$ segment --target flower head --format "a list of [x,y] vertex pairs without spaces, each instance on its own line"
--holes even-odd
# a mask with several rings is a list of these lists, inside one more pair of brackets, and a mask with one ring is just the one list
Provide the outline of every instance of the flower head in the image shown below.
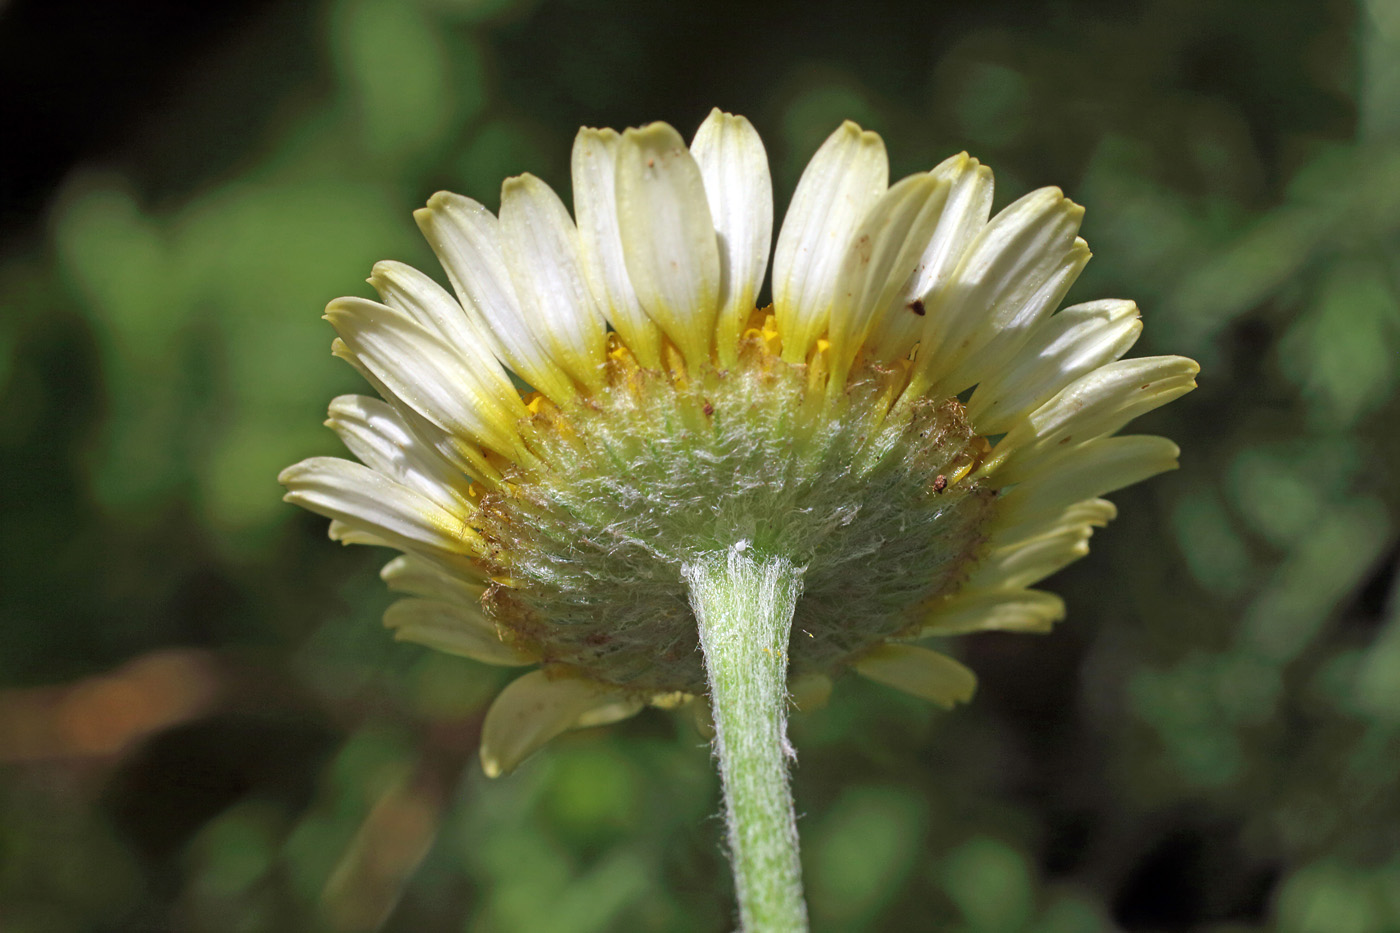
[[1077,233],[1083,210],[1052,187],[1032,192],[991,217],[992,172],[964,153],[891,185],[882,140],[847,121],[822,145],[802,175],[773,250],[772,306],[756,307],[772,246],[773,206],[766,152],[748,120],[714,110],[688,147],[671,126],[579,131],[572,156],[574,215],[533,175],[505,181],[499,218],[468,197],[439,192],[415,217],[446,271],[452,292],[402,263],[380,262],[370,279],[382,301],[342,297],[325,314],[339,334],[332,351],[356,366],[381,397],[345,396],[331,402],[329,422],[360,462],[314,457],[283,471],[288,500],[332,518],[331,537],[403,550],[382,572],[391,588],[409,594],[384,616],[398,637],[497,665],[540,666],[506,687],[486,716],[482,754],[488,774],[507,770],[554,735],[702,694],[705,678],[685,582],[688,563],[714,548],[755,548],[805,567],[789,653],[793,691],[824,692],[844,668],[947,705],[970,698],[976,679],[959,663],[912,641],[986,629],[1045,631],[1065,613],[1057,595],[1027,588],[1085,554],[1090,533],[1116,514],[1102,495],[1176,466],[1177,447],[1163,437],[1112,436],[1130,420],[1193,389],[1196,363],[1176,356],[1121,360],[1142,328],[1133,302],[1109,299],[1055,310],[1090,255]]

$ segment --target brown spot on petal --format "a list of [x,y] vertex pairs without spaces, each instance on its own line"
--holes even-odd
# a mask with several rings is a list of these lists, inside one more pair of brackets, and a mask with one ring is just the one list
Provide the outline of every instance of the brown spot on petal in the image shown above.
[[923,317],[926,313],[924,303],[921,299],[917,298],[907,304],[907,306],[915,315]]

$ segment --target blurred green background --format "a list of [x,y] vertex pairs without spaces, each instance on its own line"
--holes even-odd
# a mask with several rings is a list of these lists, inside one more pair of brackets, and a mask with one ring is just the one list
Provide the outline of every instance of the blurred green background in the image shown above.
[[322,520],[280,503],[276,471],[305,455],[340,452],[320,421],[330,397],[362,386],[331,354],[320,309],[388,257],[436,270],[409,213],[440,187],[496,204],[501,178],[529,169],[565,192],[574,129],[667,119],[688,135],[714,103],[752,118],[767,142],[781,206],[813,148],[844,117],[883,133],[898,177],[965,148],[995,168],[1001,205],[1034,186],[1058,184],[1089,209],[1083,232],[1097,254],[1071,298],[1135,297],[1148,326],[1136,353],[1184,353],[1202,361],[1201,389],[1138,424],[1182,443],[1182,470],[1116,496],[1123,517],[1095,539],[1093,554],[1051,582],[1070,602],[1070,619],[1049,637],[981,635],[959,643],[983,683],[974,704],[948,715],[869,683],[842,680],[829,707],[793,721],[807,885],[816,930],[1383,932],[1400,930],[1400,600],[1396,590],[1400,444],[1400,5],[1392,0],[1069,0],[970,4],[599,0],[328,0],[306,4],[14,3],[0,7],[6,140],[0,302],[0,926],[7,930],[241,930],[722,931],[733,922],[716,787],[705,744],[685,718],[653,710],[621,726],[570,735],[500,782],[484,780],[474,759],[481,715],[505,673],[391,641],[378,619],[390,599],[374,573],[389,554],[332,545]]

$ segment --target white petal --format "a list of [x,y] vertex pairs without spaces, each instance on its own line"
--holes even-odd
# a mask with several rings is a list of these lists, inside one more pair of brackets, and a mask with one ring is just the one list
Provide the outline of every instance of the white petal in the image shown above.
[[418,324],[431,331],[455,348],[467,344],[479,342],[479,332],[455,298],[427,275],[404,263],[386,260],[375,263],[368,281],[379,294],[383,303],[408,315]]
[[429,498],[446,510],[461,513],[474,511],[474,504],[466,493],[467,479],[431,447],[418,438],[394,408],[385,402],[359,395],[346,395],[335,398],[329,406],[327,424],[339,435],[348,448],[362,463]]
[[999,515],[989,546],[993,552],[1000,548],[1019,547],[1041,538],[1058,536],[1092,526],[1101,528],[1117,517],[1117,508],[1112,502],[1102,499],[1085,499],[1065,506],[1055,511],[1007,521],[1007,516]]
[[628,272],[644,309],[679,349],[689,365],[696,368],[710,360],[720,291],[720,253],[700,168],[677,132],[665,123],[654,123],[624,132],[618,152],[616,179],[620,230]]
[[961,593],[933,608],[920,631],[920,636],[948,636],[984,631],[1046,632],[1066,615],[1064,601],[1053,593],[1030,590],[1010,591],[977,591]]
[[1084,211],[1055,188],[1044,188],[1027,195],[1004,209],[981,230],[951,277],[923,299],[926,315],[914,380],[917,385],[928,385],[937,395],[956,395],[988,372],[988,366],[980,365],[988,353],[994,358],[1019,348],[1037,322],[1052,312],[1087,258],[1087,247],[1075,237]]
[[976,690],[976,676],[970,669],[946,655],[918,646],[902,644],[884,644],[868,654],[855,665],[855,671],[868,678],[930,701],[945,708],[951,708],[959,702],[968,702]]
[[1116,432],[1131,420],[1192,390],[1200,367],[1192,360],[1180,357],[1165,356],[1123,360],[1105,365],[1075,381],[1031,414],[1016,421],[993,451],[992,458],[984,469],[988,474],[1000,470],[1002,465],[1013,468],[1007,475],[1018,475],[1017,468],[1029,470],[1026,460],[1040,460],[1062,448]]
[[397,411],[386,403],[365,396],[347,395],[335,398],[329,407],[326,425],[335,430],[350,451],[364,464],[430,499],[446,511],[466,515],[475,511],[475,505],[467,492],[468,478],[439,454],[435,448],[419,439]]
[[576,395],[576,388],[537,338],[521,311],[509,270],[501,251],[498,219],[476,201],[448,192],[438,192],[413,215],[443,266],[466,313],[480,320],[493,342],[493,352],[531,386],[557,401],[567,401]]
[[1004,520],[1023,521],[1054,513],[1071,503],[1106,494],[1176,468],[1180,448],[1167,438],[1144,435],[1130,435],[1100,438],[1072,448],[1052,460],[1040,462],[1021,479],[1015,469],[996,472],[997,480],[1017,483],[998,499],[997,512]]
[[539,343],[578,382],[595,390],[601,386],[606,332],[603,318],[585,281],[577,231],[562,201],[549,186],[535,176],[527,174],[506,180],[503,186],[499,228],[501,247],[525,321]]
[[804,362],[816,341],[827,328],[841,266],[855,230],[888,184],[888,166],[883,141],[874,132],[863,132],[857,124],[847,121],[824,142],[803,172],[782,226],[775,249],[773,284],[774,311],[783,341],[783,358],[791,362]]
[[[974,351],[970,352],[944,382],[944,386],[960,386],[955,395],[1008,368],[1012,360],[1031,338],[1038,326],[1052,315],[1091,257],[1086,241],[1077,238],[1061,258],[1059,265],[1049,272],[1038,288],[1016,306],[1014,311],[998,321],[994,335]],[[993,314],[994,321],[1001,316]]]
[[431,447],[451,465],[476,481],[494,489],[500,478],[499,471],[487,460],[480,448],[466,438],[447,431],[425,418],[400,398],[361,361],[342,339],[337,337],[332,341],[332,354],[350,364],[398,414],[423,443]]
[[977,234],[986,225],[992,204],[993,182],[991,170],[965,153],[946,159],[930,173],[949,182],[949,192],[936,228],[931,235],[917,264],[918,273],[900,297],[893,312],[877,319],[873,333],[874,351],[878,358],[888,360],[905,358],[923,332],[926,296],[935,294],[953,273]]
[[385,626],[394,630],[396,639],[415,642],[448,653],[471,658],[489,664],[504,666],[521,666],[533,663],[537,660],[502,642],[493,622],[475,605],[417,598],[399,600],[390,606],[382,618]]
[[475,553],[479,549],[480,539],[459,517],[443,509],[422,495],[361,464],[330,457],[313,457],[283,470],[277,480],[288,489],[284,500],[378,537],[395,547],[406,550],[424,550],[436,556],[453,557]]
[[758,133],[745,117],[728,114],[715,108],[700,127],[690,148],[702,175],[709,208],[718,237],[720,265],[719,313],[716,334],[720,365],[731,366],[737,361],[737,341],[754,309],[768,263],[774,220],[773,195],[767,155]]
[[393,559],[381,569],[380,576],[391,590],[453,602],[479,604],[489,582],[483,573],[449,574],[441,572],[434,564],[412,555],[404,554]]
[[643,309],[628,275],[619,231],[616,189],[616,155],[621,139],[615,130],[582,128],[577,135],[572,154],[573,195],[584,269],[590,287],[605,315],[642,366],[658,370],[662,365],[660,330]]
[[1003,433],[1015,418],[1029,414],[1075,379],[1107,363],[1118,359],[1132,347],[1143,327],[1136,305],[1132,301],[1105,300],[1078,305],[1065,309],[1046,320],[1035,330],[1027,344],[1005,367],[991,373],[978,387],[968,402],[967,413],[979,434],[986,435]]
[[480,752],[483,769],[488,777],[497,777],[514,769],[518,764],[553,738],[571,729],[614,722],[636,713],[644,706],[641,700],[630,698],[615,689],[591,682],[569,677],[551,678],[541,669],[524,675],[507,686],[492,704],[484,720]]
[[985,557],[973,571],[967,585],[968,589],[1015,589],[1031,585],[1057,572],[1075,560],[1087,555],[1089,551],[1088,541],[1092,533],[1092,526],[1085,524],[1066,530],[1057,535],[1037,538],[1022,545],[994,550]]
[[379,292],[383,303],[408,315],[427,329],[434,332],[461,357],[483,391],[489,393],[499,408],[523,417],[525,411],[518,392],[493,349],[495,343],[483,321],[466,313],[456,299],[427,275],[400,262],[381,261],[375,265],[369,282]]
[[399,399],[446,432],[461,435],[508,456],[515,452],[519,443],[515,424],[526,413],[517,396],[513,410],[502,406],[496,394],[482,384],[447,343],[400,312],[381,304],[358,298],[340,298],[328,305],[325,316],[351,351]]
[[841,386],[876,320],[895,314],[910,315],[910,311],[902,305],[902,296],[918,273],[918,261],[939,220],[949,188],[947,182],[928,173],[907,177],[888,189],[865,216],[847,251],[833,304],[830,323],[830,348],[831,386]]
[[[457,554],[446,554],[418,548],[413,552],[401,554],[385,567],[392,566],[398,561],[408,561],[420,567],[435,568],[436,575],[443,579],[474,579],[480,576],[479,568],[473,563]],[[328,534],[331,539],[345,545],[366,545],[395,548],[402,548],[404,544],[391,542],[379,536],[336,519],[329,521]],[[473,601],[478,601],[485,586],[478,588],[477,596],[467,597]],[[416,595],[441,596],[437,592]],[[456,600],[458,595],[454,594],[449,597]]]
[[386,547],[395,547],[392,543],[375,534],[362,530],[333,518],[328,525],[328,537],[332,540],[345,545],[364,545]]

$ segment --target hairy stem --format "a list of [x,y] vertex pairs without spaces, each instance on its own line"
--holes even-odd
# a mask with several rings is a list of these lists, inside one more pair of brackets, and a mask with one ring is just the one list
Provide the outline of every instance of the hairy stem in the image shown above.
[[744,542],[728,549],[707,554],[685,567],[689,596],[698,624],[716,730],[714,745],[723,785],[729,846],[743,930],[753,933],[784,933],[807,930],[794,808],[788,780],[788,759],[794,756],[786,736],[788,643],[794,611],[802,588],[802,570],[785,559],[759,555]]

